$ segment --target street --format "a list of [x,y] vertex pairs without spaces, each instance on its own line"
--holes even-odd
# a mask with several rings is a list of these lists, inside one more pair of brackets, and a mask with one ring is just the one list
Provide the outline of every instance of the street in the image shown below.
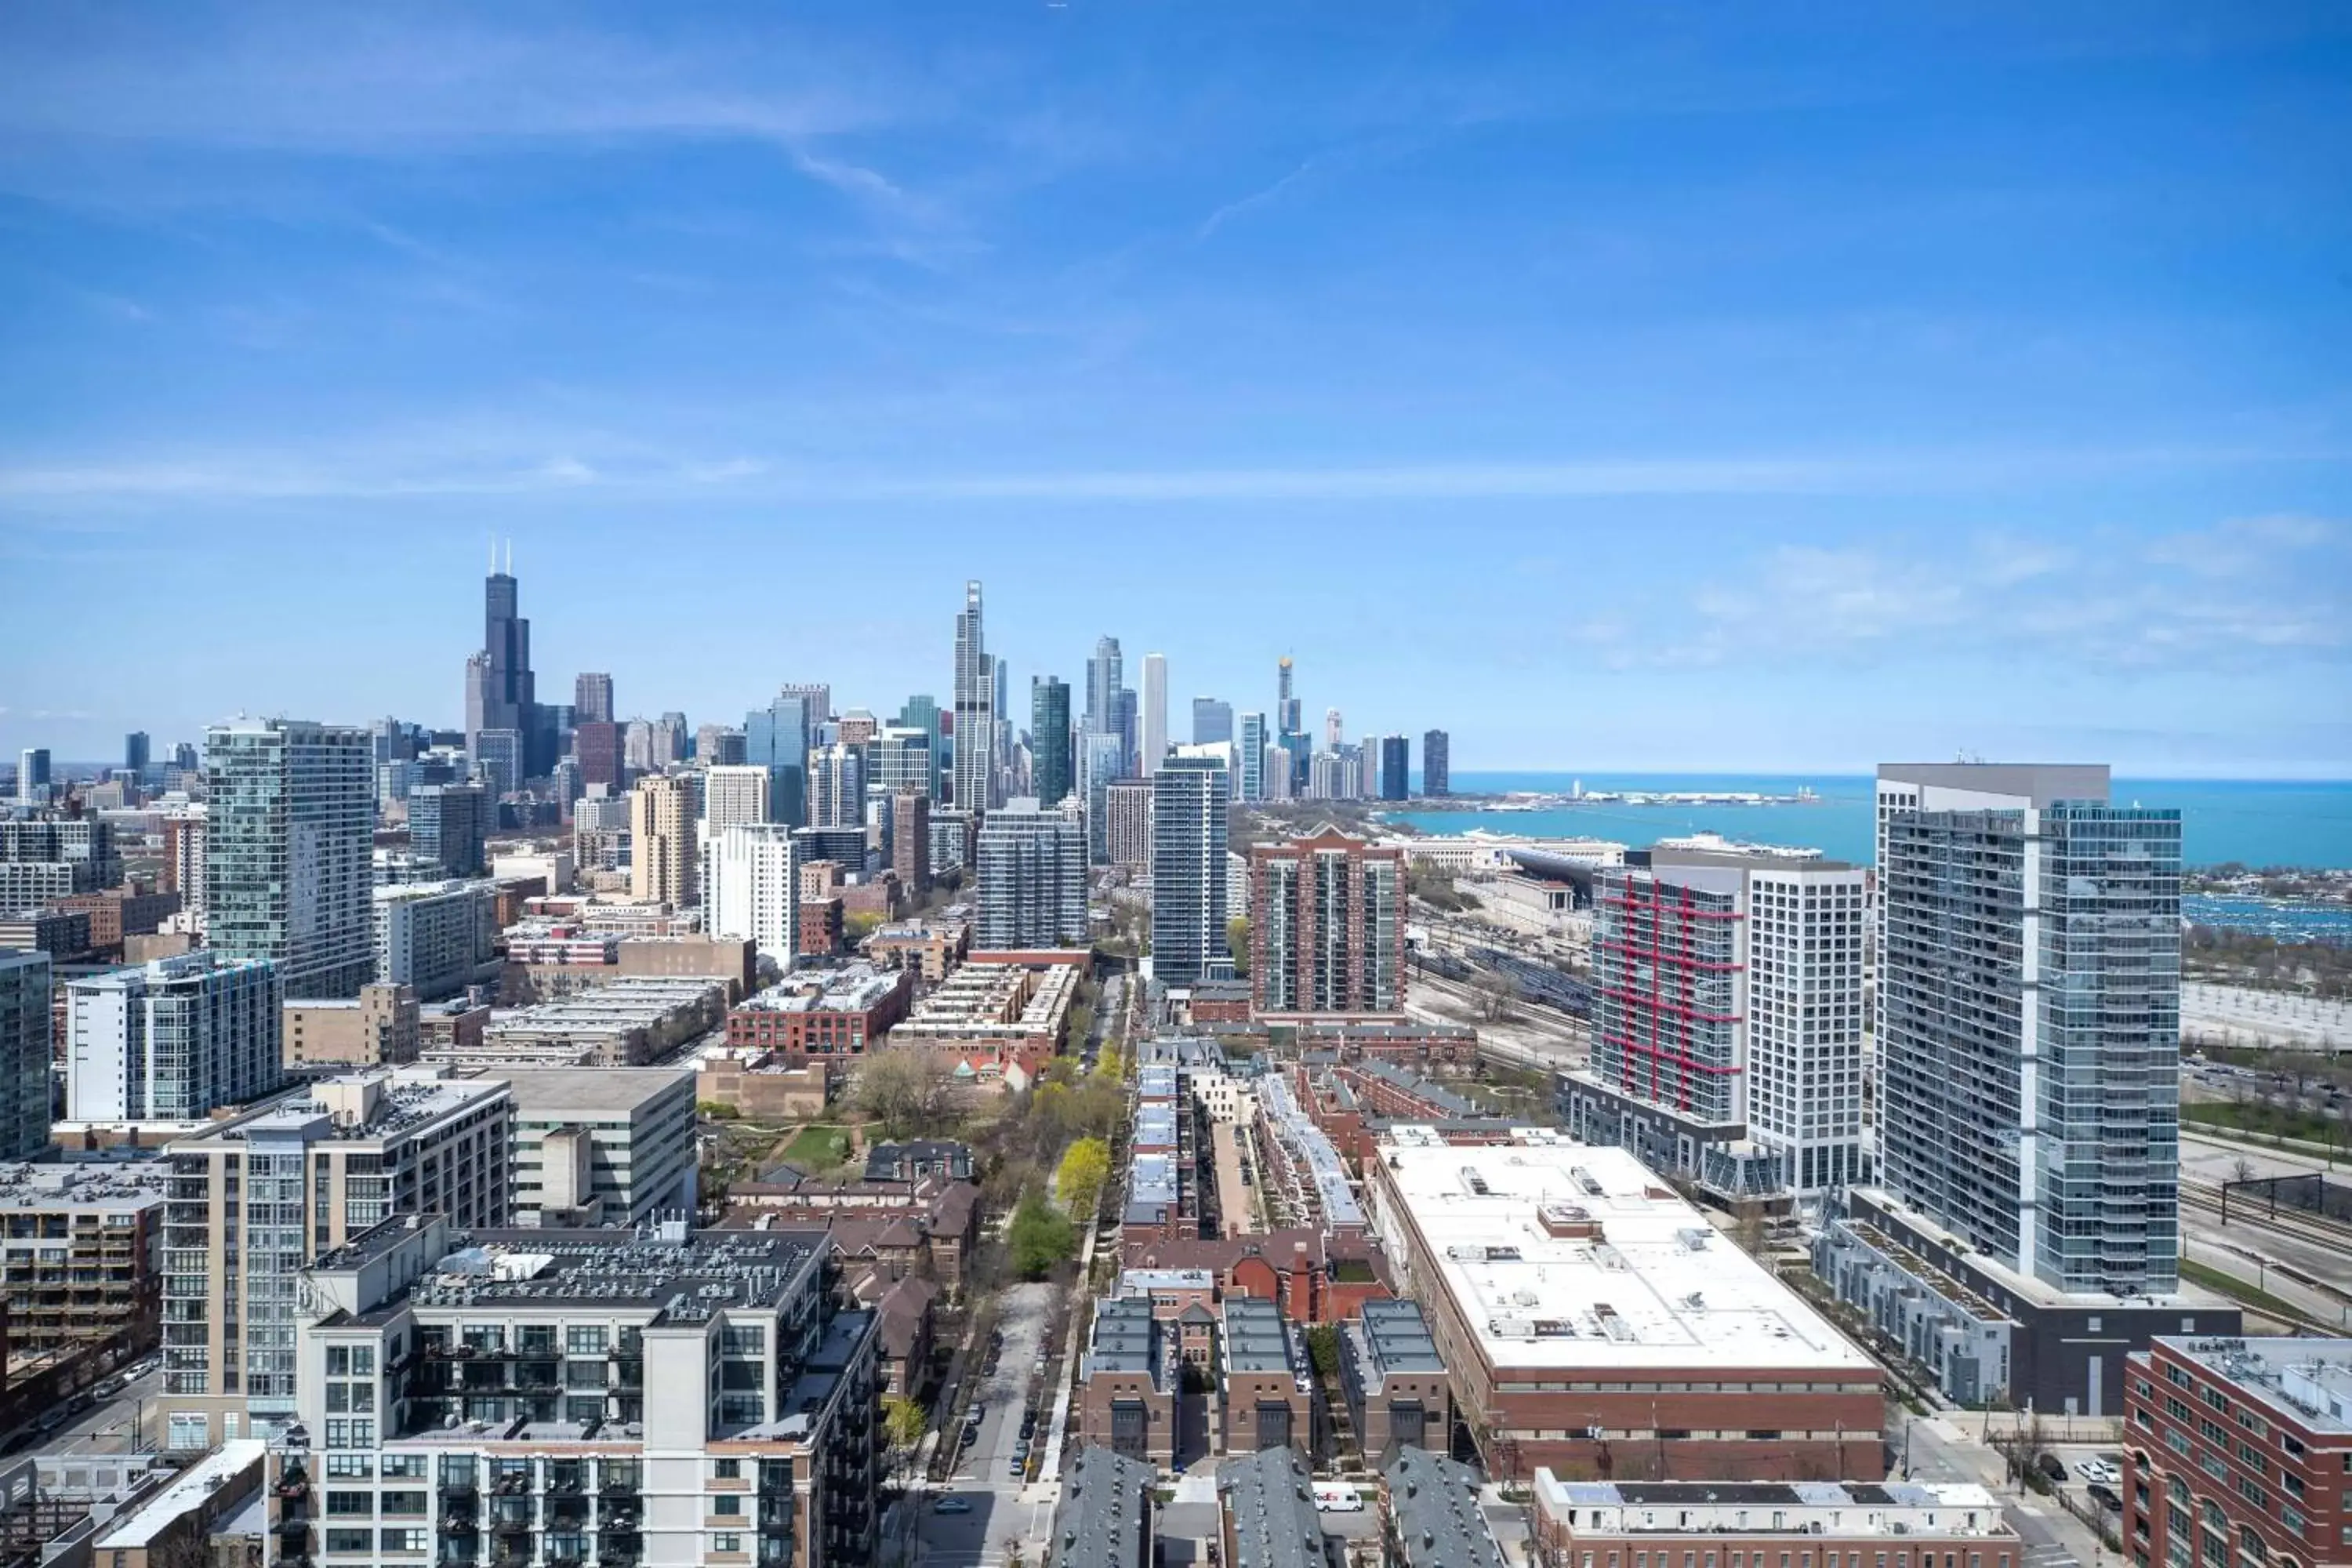
[[[1020,1447],[1021,1422],[1045,1359],[1043,1341],[1054,1287],[1045,1282],[1013,1285],[1003,1294],[999,1322],[1003,1340],[997,1373],[980,1382],[973,1405],[982,1416],[979,1439],[960,1457],[952,1479],[943,1487],[918,1500],[917,1562],[942,1568],[993,1568],[1008,1562],[1013,1545],[1030,1542],[1029,1562],[1037,1560],[1034,1545],[1045,1540],[1053,1516],[1050,1488],[1026,1489],[1013,1459]],[[935,1512],[937,1500],[949,1495],[970,1501],[970,1513]],[[952,1441],[957,1432],[941,1432],[941,1441]]]
[[[2004,1500],[2006,1514],[2021,1537],[2028,1568],[2096,1568],[2108,1554],[2093,1531],[2053,1501],[2007,1488],[2003,1456],[1964,1433],[1958,1424],[1967,1416],[1914,1418],[1907,1429],[1911,1479],[1928,1482],[1976,1482]],[[2069,1460],[2105,1449],[2104,1446],[2085,1446],[2079,1450],[2059,1449],[2061,1457]]]

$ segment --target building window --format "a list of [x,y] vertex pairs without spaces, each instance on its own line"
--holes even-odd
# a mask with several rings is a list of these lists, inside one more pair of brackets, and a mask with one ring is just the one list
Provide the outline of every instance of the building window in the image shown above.
[[734,1553],[740,1552],[740,1538],[738,1534],[720,1532],[713,1536],[713,1552],[722,1553]]

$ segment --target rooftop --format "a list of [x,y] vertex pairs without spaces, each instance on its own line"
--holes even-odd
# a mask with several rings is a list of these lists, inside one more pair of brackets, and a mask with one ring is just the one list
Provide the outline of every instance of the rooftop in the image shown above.
[[1404,1445],[1383,1472],[1402,1568],[1506,1568],[1506,1560],[1479,1508],[1479,1476],[1473,1467],[1417,1446]]
[[[1667,1534],[1778,1533],[1810,1536],[2016,1536],[1998,1499],[1976,1483],[1683,1481],[1566,1481],[1539,1468],[1535,1481],[1537,1506],[1544,1513],[1570,1516],[1572,1524],[1606,1531]],[[1591,1510],[1589,1519],[1572,1519],[1577,1510]]]
[[170,1176],[168,1162],[152,1158],[133,1161],[51,1162],[0,1164],[0,1210],[36,1208],[48,1212],[84,1213],[119,1212],[150,1207],[163,1201]]
[[1269,1074],[1260,1084],[1260,1100],[1276,1134],[1304,1167],[1317,1189],[1325,1226],[1362,1225],[1365,1217],[1347,1175],[1343,1162],[1325,1133],[1298,1108],[1283,1074]]
[[510,1088],[518,1116],[626,1114],[692,1080],[692,1070],[668,1068],[600,1068],[591,1071],[521,1069],[505,1071],[499,1075]]
[[724,986],[718,979],[702,977],[618,977],[564,997],[495,1015],[485,1029],[486,1040],[495,1042],[503,1037],[550,1034],[575,1036],[622,1033],[654,1026],[679,1010],[699,1005]]
[[1403,1299],[1370,1299],[1362,1304],[1360,1323],[1348,1326],[1368,1351],[1372,1365],[1381,1373],[1442,1373],[1445,1370],[1418,1302]]
[[95,1542],[96,1552],[147,1547],[165,1530],[212,1498],[215,1493],[246,1469],[254,1468],[257,1479],[267,1444],[259,1438],[229,1439],[182,1473],[172,1483],[126,1518],[119,1518]]
[[218,1142],[272,1135],[341,1142],[388,1141],[420,1132],[446,1119],[472,1110],[506,1088],[498,1080],[439,1077],[439,1068],[410,1067],[354,1073],[314,1080],[244,1113],[175,1141],[178,1146],[194,1148]]
[[1285,1445],[1222,1461],[1215,1471],[1223,1508],[1231,1521],[1234,1552],[1227,1568],[1321,1568],[1325,1561],[1321,1523],[1313,1498],[1309,1473],[1296,1449]]
[[2234,1385],[2245,1397],[2269,1405],[2281,1417],[2306,1429],[2333,1434],[2352,1434],[2352,1340],[2304,1338],[2206,1338],[2160,1337],[2154,1342],[2174,1355],[2201,1366]]
[[[686,1230],[679,1227],[596,1230],[521,1229],[459,1233],[457,1247],[407,1289],[406,1302],[431,1321],[430,1309],[465,1309],[492,1303],[526,1304],[549,1310],[586,1305],[651,1311],[650,1323],[701,1323],[724,1308],[771,1306],[783,1300],[809,1261],[822,1254],[825,1242],[822,1231]],[[318,1260],[320,1271],[350,1267],[354,1260],[346,1247]],[[366,1316],[397,1310],[394,1300]]]
[[1089,1568],[1138,1561],[1150,1529],[1150,1498],[1159,1479],[1156,1469],[1097,1445],[1078,1447],[1065,1476],[1046,1561],[1055,1568]]
[[787,981],[739,1003],[737,1010],[789,1013],[871,1011],[904,983],[903,972],[860,963],[823,974],[821,986],[812,990],[805,976],[798,982]]
[[1876,1380],[1875,1366],[1801,1300],[1719,1233],[1626,1151],[1582,1144],[1543,1129],[1515,1128],[1510,1144],[1447,1146],[1427,1129],[1401,1124],[1377,1145],[1381,1177],[1402,1199],[1395,1222],[1419,1233],[1412,1265],[1439,1277],[1415,1280],[1422,1292],[1441,1286],[1450,1293],[1491,1364],[1511,1367],[1605,1367],[1616,1371],[1706,1366],[1801,1369]]
[[1157,1373],[1160,1363],[1157,1325],[1148,1300],[1125,1296],[1099,1301],[1096,1310],[1084,1371],[1087,1377],[1102,1373]]
[[1232,1372],[1292,1373],[1301,1371],[1293,1357],[1290,1334],[1279,1310],[1273,1301],[1253,1297],[1232,1297],[1223,1303],[1223,1351],[1227,1367]]

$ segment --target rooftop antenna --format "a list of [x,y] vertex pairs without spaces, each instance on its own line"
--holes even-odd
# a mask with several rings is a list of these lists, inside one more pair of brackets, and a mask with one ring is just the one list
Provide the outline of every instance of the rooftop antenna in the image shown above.
[[506,565],[507,574],[512,576],[512,542],[510,536],[506,544]]

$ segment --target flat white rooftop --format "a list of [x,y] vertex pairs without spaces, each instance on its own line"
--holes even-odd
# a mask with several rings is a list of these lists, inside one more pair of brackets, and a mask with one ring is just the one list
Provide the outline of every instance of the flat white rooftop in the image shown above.
[[[1449,1147],[1423,1127],[1392,1128],[1377,1149],[1384,1180],[1399,1195],[1420,1238],[1412,1250],[1420,1295],[1440,1286],[1451,1296],[1490,1363],[1497,1368],[1643,1369],[1708,1367],[1873,1375],[1874,1365],[1828,1322],[1622,1149],[1585,1145],[1544,1129],[1514,1129],[1515,1143]],[[1551,1233],[1598,1226],[1598,1237]],[[1383,1231],[1403,1217],[1382,1215]],[[1438,1278],[1421,1278],[1427,1258]]]

